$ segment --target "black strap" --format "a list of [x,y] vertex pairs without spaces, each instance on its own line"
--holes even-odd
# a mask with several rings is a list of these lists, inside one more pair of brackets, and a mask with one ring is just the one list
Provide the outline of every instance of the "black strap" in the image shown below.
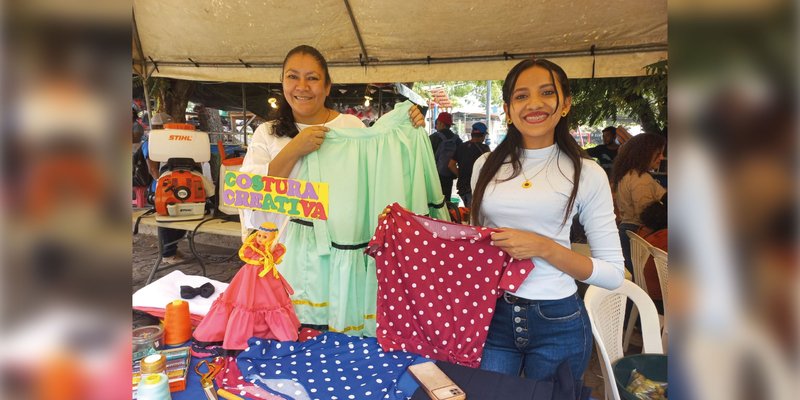
[[443,199],[441,203],[436,204],[432,203],[428,203],[428,207],[430,208],[434,208],[438,209],[441,208],[445,205],[446,199],[445,200],[443,195]]
[[298,219],[291,218],[290,221],[291,222],[306,226],[312,227],[313,225],[314,224],[310,221],[309,221]]
[[343,250],[356,250],[366,248],[368,245],[368,243],[364,243],[352,245],[343,245],[335,243],[331,243],[331,246],[338,249]]
[[146,216],[154,213],[155,209],[154,208],[148,210],[139,216],[139,218],[138,216],[134,225],[133,234],[134,235],[138,234],[138,229],[141,219]]

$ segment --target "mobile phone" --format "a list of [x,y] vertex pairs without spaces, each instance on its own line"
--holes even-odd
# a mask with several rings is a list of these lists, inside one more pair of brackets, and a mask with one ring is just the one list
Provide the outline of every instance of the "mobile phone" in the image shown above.
[[420,384],[431,399],[436,400],[466,400],[466,394],[440,369],[432,362],[426,362],[421,364],[411,365],[408,369],[414,377]]

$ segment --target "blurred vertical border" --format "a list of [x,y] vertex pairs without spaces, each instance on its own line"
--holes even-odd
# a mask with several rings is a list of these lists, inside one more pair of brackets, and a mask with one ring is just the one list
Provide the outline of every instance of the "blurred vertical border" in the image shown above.
[[711,399],[790,399],[798,397],[800,350],[798,323],[800,292],[798,269],[798,105],[798,18],[797,1],[695,1],[677,0],[669,3],[669,56],[671,73],[669,85],[670,157],[670,283],[668,308],[670,315],[670,398]]
[[131,268],[130,211],[131,6],[128,2],[38,0],[5,2],[2,13],[2,99],[0,105],[2,129],[2,256],[0,350],[0,397],[20,399],[121,399],[130,397],[130,287]]

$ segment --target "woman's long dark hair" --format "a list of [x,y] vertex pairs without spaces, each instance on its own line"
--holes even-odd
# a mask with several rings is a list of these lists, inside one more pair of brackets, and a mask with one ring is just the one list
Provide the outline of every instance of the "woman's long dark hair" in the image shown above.
[[648,171],[654,159],[655,155],[664,150],[666,140],[663,136],[653,133],[642,133],[631,138],[625,144],[621,146],[615,159],[612,168],[610,181],[612,190],[616,191],[619,184],[623,177],[631,171],[635,171],[640,175]]
[[[273,135],[280,137],[287,137],[294,138],[299,132],[296,125],[291,107],[286,99],[286,93],[283,93],[279,98],[277,110],[273,114],[276,118],[273,128]],[[307,45],[301,45],[294,48],[287,53],[282,65],[282,71],[290,57],[296,54],[306,54],[311,56],[318,62],[320,67],[324,72],[324,82],[326,85],[332,83],[326,59],[318,50],[311,46]],[[333,108],[328,97],[326,97],[324,105],[327,108]],[[281,72],[281,83],[283,80],[283,72]]]
[[[473,193],[471,222],[477,226],[480,222],[482,201],[487,187],[497,174],[502,165],[508,163],[512,165],[513,171],[511,175],[504,179],[497,178],[499,182],[510,180],[519,175],[522,169],[520,160],[524,150],[522,134],[515,125],[509,124],[507,136],[488,157],[479,175]],[[573,187],[565,209],[562,227],[566,224],[573,207],[577,194],[582,166],[582,158],[588,157],[568,131],[568,115],[561,118],[554,130],[554,141],[560,151],[565,153],[572,161],[574,169],[572,179]],[[531,58],[522,61],[510,70],[504,82],[502,90],[503,99],[509,113],[511,112],[511,97],[519,75],[529,68],[540,67],[548,70],[556,92],[559,86],[554,83],[557,78],[563,92],[561,97],[565,99],[571,95],[568,79],[562,68],[554,63],[545,59],[535,59]],[[556,103],[556,111],[560,104]],[[557,156],[556,162],[560,169]]]

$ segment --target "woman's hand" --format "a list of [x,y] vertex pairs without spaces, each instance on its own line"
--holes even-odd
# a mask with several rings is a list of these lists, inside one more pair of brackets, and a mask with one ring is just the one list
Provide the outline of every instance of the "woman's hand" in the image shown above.
[[409,116],[413,126],[416,128],[423,127],[425,124],[425,119],[423,114],[421,113],[419,108],[414,104],[409,110]]
[[329,128],[322,126],[310,126],[299,132],[291,141],[292,149],[297,156],[301,157],[319,149],[324,140],[326,134],[329,130]]
[[499,232],[491,233],[492,240],[491,244],[503,250],[515,259],[522,260],[538,257],[545,260],[555,267],[576,279],[582,281],[590,278],[594,269],[592,260],[560,245],[551,239],[532,232],[500,227]]
[[500,232],[496,232],[491,235],[492,240],[491,244],[498,247],[515,259],[528,259],[534,257],[538,257],[548,259],[555,244],[553,240],[531,232],[507,228],[500,228]]

